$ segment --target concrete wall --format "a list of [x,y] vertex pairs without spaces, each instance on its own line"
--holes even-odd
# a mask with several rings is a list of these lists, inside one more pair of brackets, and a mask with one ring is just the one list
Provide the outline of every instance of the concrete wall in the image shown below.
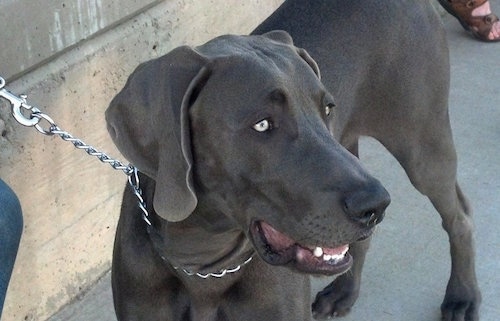
[[30,0],[9,0],[0,2],[0,21],[2,21],[3,31],[0,35],[0,43],[2,43],[2,77],[8,77],[15,76],[39,66],[56,55],[84,40],[92,37],[110,28],[118,22],[122,21],[161,1],[158,0],[141,1],[133,0],[122,1],[116,0],[69,0],[65,1],[57,0],[34,1]]
[[[12,92],[29,94],[28,102],[35,105],[51,116],[60,127],[113,156],[123,159],[114,147],[106,131],[103,113],[111,99],[123,85],[127,77],[139,62],[161,55],[182,44],[200,44],[217,35],[225,33],[247,33],[280,4],[283,0],[254,0],[238,1],[216,0],[177,0],[155,1],[115,0],[51,0],[41,1],[19,0],[5,0],[0,2],[0,19],[2,26],[0,37],[0,76],[8,78],[8,87]],[[10,115],[10,106],[0,99],[0,175],[18,194],[23,207],[25,226],[17,261],[9,289],[2,320],[45,320],[65,304],[74,299],[109,270],[115,226],[118,216],[121,194],[126,181],[126,176],[101,163],[56,137],[43,136],[31,128],[21,127]]]

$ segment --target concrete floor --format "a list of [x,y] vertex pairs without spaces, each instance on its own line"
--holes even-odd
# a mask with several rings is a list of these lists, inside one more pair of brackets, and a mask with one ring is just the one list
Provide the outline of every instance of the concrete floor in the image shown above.
[[[351,314],[341,319],[346,321],[401,320],[407,321],[440,320],[440,306],[449,275],[450,263],[447,238],[441,227],[439,217],[429,202],[412,187],[397,162],[376,141],[364,139],[360,147],[362,160],[375,176],[379,178],[391,194],[393,201],[387,212],[386,218],[375,235],[365,266],[361,295]],[[477,272],[483,296],[481,311],[481,321],[497,321],[500,314],[500,234],[497,230],[500,226],[499,203],[500,187],[500,66],[498,58],[500,54],[500,43],[492,44],[482,43],[470,37],[450,15],[444,18],[449,40],[452,72],[450,111],[456,146],[459,157],[459,179],[462,187],[472,203],[475,212],[477,256]],[[110,284],[110,277],[107,273],[92,289],[79,300],[61,310],[49,320],[54,321],[66,320],[77,321],[92,320],[115,321]],[[313,280],[315,290],[319,290],[328,280]]]

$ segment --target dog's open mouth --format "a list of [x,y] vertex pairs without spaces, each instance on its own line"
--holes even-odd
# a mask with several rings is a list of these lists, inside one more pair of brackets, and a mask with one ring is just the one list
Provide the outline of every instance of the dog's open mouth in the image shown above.
[[255,221],[252,225],[250,230],[257,251],[266,262],[273,265],[288,265],[303,273],[330,275],[341,274],[347,271],[352,265],[352,258],[348,251],[349,245],[345,244],[335,248],[328,248],[324,247],[303,245],[298,243],[286,235],[278,231],[264,221]]

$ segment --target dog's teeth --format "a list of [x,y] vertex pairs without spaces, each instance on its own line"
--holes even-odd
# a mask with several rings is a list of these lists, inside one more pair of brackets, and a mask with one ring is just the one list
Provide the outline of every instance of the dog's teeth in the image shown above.
[[316,247],[313,252],[314,256],[319,258],[320,257],[323,255],[323,249],[320,247]]
[[325,262],[329,262],[330,264],[334,264],[337,262],[341,261],[345,256],[348,250],[348,246],[341,252],[343,253],[328,255],[330,254],[325,254],[323,248],[319,247],[315,247],[313,251],[313,255],[318,258],[322,259]]
[[347,252],[336,255],[330,255],[324,254],[323,257],[323,261],[332,263],[333,264],[338,262],[342,260]]

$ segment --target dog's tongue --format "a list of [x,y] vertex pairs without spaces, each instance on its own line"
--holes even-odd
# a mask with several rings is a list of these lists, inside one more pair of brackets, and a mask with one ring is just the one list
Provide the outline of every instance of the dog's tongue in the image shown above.
[[264,222],[260,222],[261,230],[267,242],[272,246],[273,250],[277,251],[277,252],[285,250],[289,248],[295,244],[293,240],[284,234],[276,230],[270,225]]

